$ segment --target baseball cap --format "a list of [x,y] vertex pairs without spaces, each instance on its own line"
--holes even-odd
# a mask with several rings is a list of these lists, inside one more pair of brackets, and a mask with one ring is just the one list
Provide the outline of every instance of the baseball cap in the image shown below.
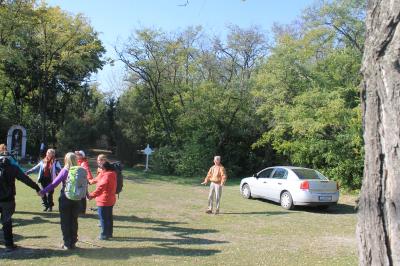
[[75,154],[80,155],[83,157],[85,157],[85,152],[82,150],[78,150],[80,151],[75,151]]

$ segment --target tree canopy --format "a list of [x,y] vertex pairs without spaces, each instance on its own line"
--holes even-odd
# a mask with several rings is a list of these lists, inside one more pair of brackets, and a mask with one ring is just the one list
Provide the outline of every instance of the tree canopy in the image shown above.
[[103,145],[113,149],[124,162],[133,165],[142,159],[138,153],[147,143],[156,148],[152,168],[156,171],[181,175],[203,175],[216,154],[221,155],[230,175],[236,177],[248,175],[271,165],[295,165],[316,168],[345,187],[355,189],[360,187],[363,167],[363,147],[360,106],[359,85],[361,80],[360,69],[365,37],[365,1],[353,0],[320,1],[304,11],[301,17],[294,24],[273,26],[271,34],[256,26],[245,28],[230,24],[225,36],[210,36],[200,25],[170,32],[155,28],[136,28],[123,44],[115,47],[119,60],[126,65],[128,88],[116,97],[100,91],[90,80],[91,75],[104,65],[104,48],[96,32],[82,15],[73,16],[56,7],[48,7],[40,1],[2,1],[0,5],[1,20],[0,25],[0,85],[2,133],[12,124],[17,122],[25,125],[35,138],[29,142],[32,148],[43,140],[63,149]]

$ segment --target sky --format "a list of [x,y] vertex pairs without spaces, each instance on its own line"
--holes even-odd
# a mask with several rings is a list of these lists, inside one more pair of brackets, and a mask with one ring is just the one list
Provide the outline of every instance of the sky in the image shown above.
[[[95,31],[99,32],[99,37],[107,50],[106,57],[116,58],[113,46],[118,43],[123,43],[132,33],[136,29],[146,27],[159,28],[168,32],[182,30],[189,26],[201,25],[205,33],[211,36],[215,35],[223,37],[226,33],[227,26],[233,24],[244,28],[256,25],[267,32],[271,30],[273,23],[288,24],[297,19],[304,9],[312,5],[316,0],[194,0],[46,0],[50,6],[58,6],[69,13],[75,15],[81,12],[89,20]],[[113,66],[107,65],[92,79],[99,83],[101,91],[110,91],[119,86],[119,82],[123,77],[124,69],[122,63],[117,63]]]

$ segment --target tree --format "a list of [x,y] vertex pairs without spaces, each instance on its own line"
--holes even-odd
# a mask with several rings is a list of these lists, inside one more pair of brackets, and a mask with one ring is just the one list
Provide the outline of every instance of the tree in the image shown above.
[[358,223],[357,230],[359,249],[359,259],[360,265],[400,265],[400,180],[399,176],[400,162],[400,89],[399,85],[400,75],[399,57],[400,45],[400,1],[369,1],[367,18],[366,22],[367,30],[362,71],[364,78],[362,84],[362,103],[365,149],[364,178],[359,203]]
[[[362,140],[361,121],[358,91],[358,85],[361,79],[359,72],[362,57],[354,46],[339,46],[333,30],[328,27],[304,27],[296,30],[278,28],[275,46],[271,49],[270,54],[265,63],[257,74],[257,87],[254,91],[260,103],[258,111],[263,117],[265,127],[263,136],[255,143],[254,147],[259,149],[272,145],[275,151],[283,157],[284,163],[319,169],[325,174],[339,182],[344,188],[360,188],[361,182],[363,157],[362,150]],[[271,160],[270,164],[277,163]]]
[[116,49],[120,60],[125,64],[128,69],[132,71],[131,80],[136,83],[144,83],[150,94],[151,98],[164,130],[167,143],[172,143],[175,132],[175,125],[170,106],[170,96],[165,85],[165,81],[169,78],[168,71],[171,65],[171,58],[173,51],[171,45],[172,43],[165,34],[159,30],[144,29],[142,30],[137,30],[127,43],[124,48],[120,51]]
[[0,7],[0,69],[0,88],[2,99],[7,99],[6,104],[1,108],[7,110],[7,116],[11,120],[28,126],[28,130],[35,133],[40,140],[45,142],[49,135],[54,144],[56,132],[63,122],[66,110],[74,95],[84,91],[90,76],[94,72],[105,63],[100,58],[105,51],[96,33],[87,21],[82,15],[72,16],[58,8],[48,7],[44,2],[39,4],[34,0],[20,0],[16,1],[5,1]]

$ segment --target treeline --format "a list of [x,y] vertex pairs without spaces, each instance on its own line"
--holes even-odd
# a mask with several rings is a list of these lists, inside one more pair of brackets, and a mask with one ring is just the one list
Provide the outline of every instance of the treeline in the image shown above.
[[[116,99],[105,96],[87,82],[90,74],[105,63],[100,59],[104,50],[95,32],[81,16],[72,17],[57,9],[45,7],[30,8],[29,17],[58,12],[50,18],[64,21],[65,25],[76,26],[78,20],[87,29],[82,35],[72,34],[77,38],[65,52],[60,52],[55,44],[43,44],[43,26],[37,17],[37,30],[30,26],[25,30],[36,33],[27,40],[39,38],[37,47],[22,42],[16,46],[10,38],[1,43],[1,52],[8,51],[10,59],[0,61],[0,89],[7,103],[2,108],[2,126],[18,121],[40,137],[45,136],[56,145],[66,149],[75,145],[90,146],[101,140],[111,147],[115,146],[117,155],[127,163],[134,164],[143,159],[138,153],[148,143],[157,149],[152,161],[154,171],[185,176],[205,174],[215,154],[221,155],[225,166],[233,177],[251,174],[267,166],[290,164],[315,168],[349,188],[359,188],[361,184],[363,161],[363,151],[359,88],[361,78],[359,73],[364,41],[365,2],[357,0],[322,1],[304,11],[303,16],[291,25],[275,25],[269,35],[257,27],[243,28],[233,25],[228,27],[226,36],[220,37],[208,36],[201,27],[191,27],[182,31],[168,32],[152,28],[137,29],[122,46],[115,47],[119,58],[127,67],[129,87]],[[0,12],[17,19],[14,8],[15,2],[3,2]],[[0,30],[4,28],[16,36],[22,32],[1,19]],[[68,40],[68,30],[52,35],[61,44]],[[56,30],[60,22],[46,22],[50,30]],[[40,60],[29,60],[31,49]],[[26,68],[21,78],[15,67]],[[47,49],[52,49],[57,55],[46,54]],[[16,88],[24,92],[16,95]],[[51,99],[48,105],[43,99]],[[17,25],[24,28],[24,22]],[[51,65],[45,60],[53,60]],[[25,33],[20,38],[30,35]],[[16,56],[23,59],[14,60]]]
[[168,33],[158,29],[138,29],[118,52],[120,58],[126,65],[130,74],[131,87],[121,95],[117,108],[117,124],[122,133],[117,142],[124,142],[120,146],[132,145],[133,149],[147,142],[152,143],[157,149],[154,166],[160,171],[182,175],[202,174],[210,163],[214,154],[222,154],[223,161],[233,176],[248,175],[264,167],[279,164],[291,164],[316,168],[346,187],[358,188],[361,183],[363,162],[362,135],[359,90],[360,76],[359,72],[364,40],[365,1],[343,0],[320,3],[305,11],[301,19],[292,25],[275,25],[270,41],[260,28],[255,27],[244,29],[234,26],[228,27],[228,33],[224,38],[210,37],[199,27],[193,27],[181,32]]

